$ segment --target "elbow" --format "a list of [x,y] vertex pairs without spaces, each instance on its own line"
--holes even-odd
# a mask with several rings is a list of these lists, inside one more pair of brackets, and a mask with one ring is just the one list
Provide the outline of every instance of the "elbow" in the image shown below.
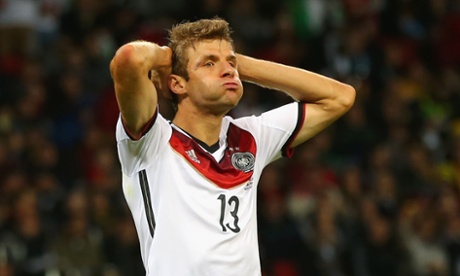
[[129,44],[125,44],[118,49],[113,58],[110,64],[110,71],[113,78],[116,79],[129,76],[137,71],[136,68],[140,68],[142,62],[136,54],[135,51],[134,46]]
[[343,84],[343,86],[339,95],[338,101],[340,106],[343,111],[343,113],[347,112],[353,105],[355,101],[356,97],[356,92],[355,88],[350,85],[346,84]]
[[344,87],[341,94],[341,104],[344,108],[346,113],[353,105],[355,103],[356,95],[356,89],[352,86],[348,84],[344,84]]
[[323,107],[333,114],[334,119],[346,114],[344,113],[351,109],[355,101],[356,93],[355,89],[351,86],[347,84],[340,83],[339,86],[335,87],[333,93],[331,93],[335,96],[329,98],[326,105]]

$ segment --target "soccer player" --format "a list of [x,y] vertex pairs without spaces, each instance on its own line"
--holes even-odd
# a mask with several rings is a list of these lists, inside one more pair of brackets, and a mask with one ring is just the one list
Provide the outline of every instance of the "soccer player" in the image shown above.
[[[351,86],[305,70],[249,57],[235,52],[228,23],[220,17],[183,23],[173,26],[169,32],[169,47],[143,41],[134,41],[121,46],[116,53],[110,66],[121,115],[116,128],[116,136],[123,177],[123,191],[134,220],[140,243],[140,250],[147,275],[163,276],[196,275],[261,275],[258,246],[256,212],[256,189],[264,166],[283,156],[290,157],[293,148],[318,133],[346,112],[354,103],[355,91]],[[256,116],[235,119],[225,115],[239,102],[243,93],[242,80],[289,94],[294,100],[289,104]],[[171,123],[158,112],[158,93],[168,93],[177,106],[177,111]]]

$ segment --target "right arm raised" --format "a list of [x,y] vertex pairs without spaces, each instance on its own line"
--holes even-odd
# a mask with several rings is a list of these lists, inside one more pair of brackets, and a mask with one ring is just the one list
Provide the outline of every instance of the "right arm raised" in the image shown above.
[[128,131],[135,137],[139,137],[145,126],[153,116],[157,107],[158,99],[158,89],[167,89],[162,81],[156,85],[149,77],[149,72],[154,71],[153,75],[158,75],[160,79],[165,79],[170,72],[172,52],[170,48],[166,47],[162,47],[156,44],[144,41],[134,41],[121,46],[117,51],[110,65],[110,71],[114,82],[115,92],[118,104],[124,124]]

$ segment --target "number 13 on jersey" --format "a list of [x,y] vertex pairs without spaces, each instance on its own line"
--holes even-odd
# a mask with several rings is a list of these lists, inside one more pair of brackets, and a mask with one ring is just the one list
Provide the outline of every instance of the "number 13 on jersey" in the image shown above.
[[[220,194],[217,198],[218,201],[220,201],[220,217],[219,222],[223,232],[227,232],[229,230],[235,233],[240,232],[240,228],[238,225],[239,220],[238,213],[239,204],[239,200],[237,196],[232,196],[227,199],[226,194]],[[227,215],[231,217],[231,220],[227,223],[225,223]]]

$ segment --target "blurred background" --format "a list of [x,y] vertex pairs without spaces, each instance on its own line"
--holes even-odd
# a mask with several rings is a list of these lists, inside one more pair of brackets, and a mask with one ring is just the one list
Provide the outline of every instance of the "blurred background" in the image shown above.
[[[375,276],[404,275],[415,276],[460,275],[460,227],[459,198],[460,174],[460,0],[98,0],[0,0],[0,275],[77,275],[141,275],[145,274],[141,261],[136,233],[122,194],[114,131],[118,110],[109,73],[109,63],[118,46],[138,38],[164,44],[166,31],[174,23],[219,15],[229,21],[234,31],[235,44],[238,52],[311,70],[353,85],[357,91],[356,104],[346,115],[325,131],[295,150],[294,158],[281,160],[267,167],[260,183],[259,210],[260,252],[264,276],[341,275]],[[257,114],[291,101],[283,94],[247,84],[244,98],[239,106],[230,112],[234,116]],[[170,104],[162,99],[161,109],[166,118],[172,117]]]

